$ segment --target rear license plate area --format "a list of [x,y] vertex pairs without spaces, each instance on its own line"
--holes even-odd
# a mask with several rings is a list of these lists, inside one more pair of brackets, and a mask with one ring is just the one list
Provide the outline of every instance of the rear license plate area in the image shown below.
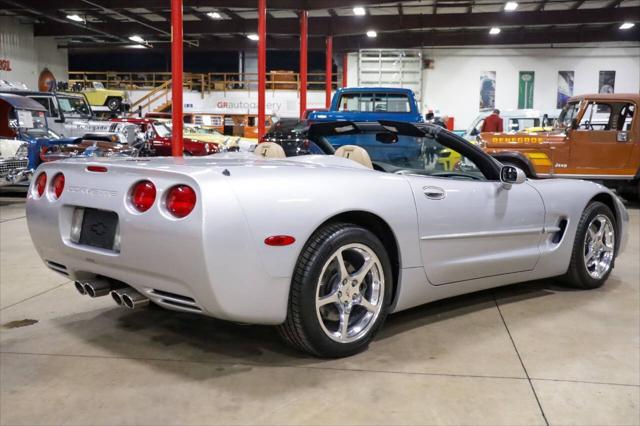
[[109,250],[114,250],[114,243],[118,226],[118,215],[114,212],[89,208],[85,208],[84,211],[80,236],[78,244]]

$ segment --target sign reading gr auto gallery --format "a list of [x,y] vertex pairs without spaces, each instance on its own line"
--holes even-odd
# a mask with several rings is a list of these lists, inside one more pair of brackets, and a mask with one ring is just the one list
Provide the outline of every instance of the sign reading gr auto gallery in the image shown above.
[[0,71],[12,71],[11,64],[9,59],[0,59]]
[[[244,101],[240,100],[236,101],[224,99],[216,101],[215,105],[217,109],[228,110],[235,110],[252,111],[257,111],[258,107],[257,101]],[[266,109],[271,111],[274,113],[278,113],[282,107],[282,103],[278,102],[266,102]]]

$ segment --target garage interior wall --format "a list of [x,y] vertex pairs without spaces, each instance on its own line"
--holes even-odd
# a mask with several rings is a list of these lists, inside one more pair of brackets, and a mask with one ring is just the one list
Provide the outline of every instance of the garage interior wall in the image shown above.
[[68,57],[67,50],[58,48],[57,43],[53,37],[33,37],[33,26],[29,24],[21,24],[11,17],[0,17],[0,60],[10,60],[11,71],[0,70],[0,79],[25,83],[32,90],[37,90],[40,72],[45,68],[49,69],[58,81],[66,81],[68,77]]
[[479,110],[480,73],[484,71],[496,71],[496,88],[495,97],[496,107],[502,110],[515,110],[518,105],[519,71],[535,71],[534,98],[534,108],[543,111],[555,110],[556,106],[558,71],[574,71],[574,94],[597,93],[600,71],[616,70],[615,83],[615,93],[640,93],[640,47],[624,46],[619,43],[610,46],[557,48],[482,48],[428,49],[423,51],[423,58],[433,60],[433,69],[426,69],[423,73],[423,112],[432,109],[455,117],[455,129],[465,129],[477,115]]

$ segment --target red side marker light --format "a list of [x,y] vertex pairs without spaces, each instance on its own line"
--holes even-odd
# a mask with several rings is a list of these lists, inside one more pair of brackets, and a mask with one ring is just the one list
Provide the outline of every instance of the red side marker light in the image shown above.
[[285,235],[273,235],[275,236],[270,236],[265,239],[264,242],[266,245],[273,246],[285,246],[293,244],[295,242],[295,238],[293,236]]
[[54,176],[54,177],[52,181],[52,185],[53,195],[55,199],[59,199],[64,189],[65,182],[65,178],[63,174],[59,173]]
[[86,170],[90,172],[107,172],[108,168],[103,166],[89,165],[91,166],[87,166]]

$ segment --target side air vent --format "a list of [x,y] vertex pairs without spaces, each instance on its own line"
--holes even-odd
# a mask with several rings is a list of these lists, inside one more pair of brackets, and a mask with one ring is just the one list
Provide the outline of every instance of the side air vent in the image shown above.
[[566,219],[561,219],[558,224],[558,230],[552,234],[552,236],[551,241],[555,244],[557,244],[561,242],[566,230],[568,222]]

